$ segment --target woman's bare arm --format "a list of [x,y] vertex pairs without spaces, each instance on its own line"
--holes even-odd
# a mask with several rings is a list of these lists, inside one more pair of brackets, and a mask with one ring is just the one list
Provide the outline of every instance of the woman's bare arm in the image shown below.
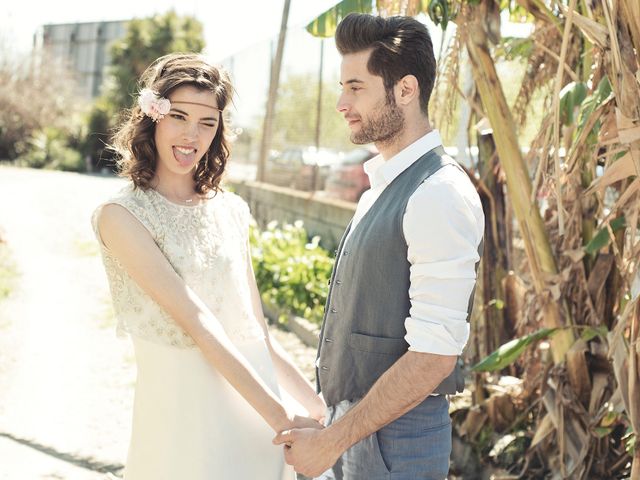
[[254,313],[265,333],[268,345],[274,364],[279,383],[306,409],[311,417],[319,421],[324,419],[326,411],[326,406],[322,398],[317,395],[314,388],[297,366],[294,363],[288,354],[276,340],[270,336],[266,323],[251,261],[249,259],[247,269],[247,276],[251,291],[253,309]]
[[107,204],[99,211],[97,222],[100,235],[105,246],[140,287],[154,300],[191,336],[206,358],[252,406],[276,432],[288,429],[294,424],[279,399],[264,382],[230,340],[219,322],[198,296],[185,283],[172,267],[158,247],[145,227],[129,212],[123,207],[116,204]]

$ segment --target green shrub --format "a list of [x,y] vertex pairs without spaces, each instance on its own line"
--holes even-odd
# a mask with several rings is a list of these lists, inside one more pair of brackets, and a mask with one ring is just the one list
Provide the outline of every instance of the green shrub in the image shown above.
[[87,169],[81,154],[78,150],[74,149],[69,146],[70,139],[67,134],[56,128],[44,128],[33,135],[29,142],[25,152],[20,156],[18,160],[21,165],[33,168],[48,168],[68,171],[83,172]]
[[110,133],[113,129],[117,116],[115,109],[105,98],[101,98],[96,101],[87,115],[85,120],[86,124],[86,130],[85,135],[81,142],[81,150],[84,155],[90,158],[92,170],[96,171],[100,170],[104,167],[115,170],[114,154],[107,146],[111,141],[111,137]]
[[23,166],[40,169],[45,167],[49,161],[48,152],[48,148],[49,140],[44,132],[38,132],[28,141],[24,152],[18,159],[17,163]]
[[59,143],[54,144],[51,153],[52,161],[46,168],[66,171],[81,172],[86,172],[86,165],[80,152]]
[[252,227],[250,236],[252,251],[252,259],[258,285],[263,301],[319,324],[322,320],[324,307],[328,293],[328,285],[334,261],[329,252],[319,246],[320,237],[316,236],[309,241],[302,222],[298,221],[292,225],[284,224],[281,229],[277,227],[277,222],[271,222],[263,232],[256,227]]

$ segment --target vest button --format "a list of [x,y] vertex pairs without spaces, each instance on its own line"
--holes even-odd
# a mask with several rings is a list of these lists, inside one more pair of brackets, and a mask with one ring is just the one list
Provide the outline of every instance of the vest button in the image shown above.
[[329,369],[329,367],[323,366],[321,366],[321,369],[324,371],[328,371]]
[[337,313],[337,311],[333,306],[330,311],[332,312],[330,313]]
[[340,285],[343,283],[339,280],[336,280],[335,283],[336,285]]
[[331,343],[333,342],[333,339],[327,338],[323,339],[326,341],[324,342]]
[[349,252],[345,250],[344,252],[343,250],[343,256],[347,256],[349,253]]

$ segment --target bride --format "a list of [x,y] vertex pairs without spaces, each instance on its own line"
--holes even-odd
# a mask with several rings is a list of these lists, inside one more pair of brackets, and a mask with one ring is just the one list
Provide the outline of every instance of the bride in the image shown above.
[[[248,244],[249,208],[238,196],[222,190],[219,185],[229,155],[223,113],[233,93],[227,74],[198,55],[173,54],[159,58],[142,74],[139,100],[114,138],[122,175],[130,179],[130,185],[96,209],[92,219],[109,283],[120,332],[130,334],[134,344],[137,367],[132,433],[125,470],[125,480],[281,479],[285,474],[282,450],[271,443],[273,434],[296,427],[320,428],[326,405],[279,345],[270,336],[265,323],[251,263]],[[307,411],[308,417],[291,414],[281,399],[280,388],[287,391]]]

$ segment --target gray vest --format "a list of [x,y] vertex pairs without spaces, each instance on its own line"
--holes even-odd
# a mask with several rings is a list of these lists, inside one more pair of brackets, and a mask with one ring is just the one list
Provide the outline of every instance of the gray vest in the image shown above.
[[[350,229],[349,225],[339,245],[329,291],[320,338],[316,375],[318,388],[328,405],[335,405],[343,400],[355,400],[363,397],[380,376],[408,351],[408,344],[404,338],[406,332],[404,323],[409,314],[410,263],[407,258],[408,248],[403,235],[402,223],[408,200],[423,181],[444,166],[452,164],[459,168],[454,160],[446,156],[441,146],[425,154],[391,182],[361,220],[345,244],[345,239]],[[464,381],[459,360],[454,372],[435,389],[433,393],[452,394],[464,390]],[[469,302],[469,314],[473,301],[473,292]]]

